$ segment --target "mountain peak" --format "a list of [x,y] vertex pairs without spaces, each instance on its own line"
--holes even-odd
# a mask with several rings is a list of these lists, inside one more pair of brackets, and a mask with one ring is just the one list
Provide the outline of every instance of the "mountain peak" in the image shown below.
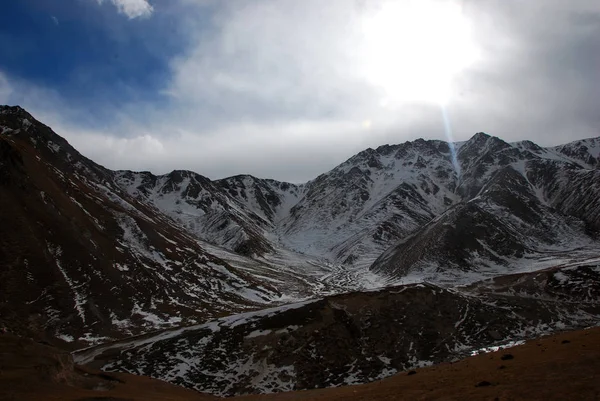
[[478,132],[470,139],[473,140],[480,140],[484,139],[486,140],[492,137],[488,134],[484,132]]
[[18,105],[13,106],[7,105],[0,105],[0,114],[17,114],[24,113],[28,115],[30,114],[24,109]]
[[495,152],[502,149],[511,147],[511,145],[499,138],[494,136],[491,136],[483,132],[478,132],[461,146],[460,151],[461,154],[466,153],[471,153],[475,152],[474,155],[483,152]]
[[0,133],[4,134],[23,129],[26,131],[33,123],[39,124],[31,114],[19,106],[14,106],[0,105],[0,121],[4,129],[0,130]]

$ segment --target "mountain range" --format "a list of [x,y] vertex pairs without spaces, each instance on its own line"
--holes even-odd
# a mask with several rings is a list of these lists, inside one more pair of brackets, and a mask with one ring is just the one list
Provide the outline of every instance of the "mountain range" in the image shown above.
[[167,174],[110,170],[83,156],[66,141],[20,107],[0,106],[0,324],[14,333],[73,350],[77,360],[112,369],[144,374],[220,395],[228,395],[341,385],[371,381],[417,365],[452,359],[472,349],[555,330],[592,325],[599,321],[600,137],[545,148],[528,141],[509,143],[481,132],[459,144],[424,139],[365,150],[307,183],[297,184],[243,175],[213,180],[191,171],[177,170]]

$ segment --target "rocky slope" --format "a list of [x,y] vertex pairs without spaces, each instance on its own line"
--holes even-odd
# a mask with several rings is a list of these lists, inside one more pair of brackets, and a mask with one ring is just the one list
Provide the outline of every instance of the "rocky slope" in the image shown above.
[[122,341],[77,352],[74,359],[79,363],[90,363],[105,370],[127,372],[150,376],[213,394],[224,395],[284,391],[362,383],[380,379],[400,371],[461,357],[476,349],[528,338],[552,331],[594,325],[600,320],[600,269],[597,260],[483,281],[464,288],[448,289],[426,283],[392,287],[371,292],[353,293],[222,318],[200,325]]
[[18,107],[1,107],[0,112],[0,304],[0,324],[22,334],[94,342],[202,320],[251,308],[255,309],[279,297],[281,293],[267,283],[255,279],[205,250],[200,242],[167,216],[132,197],[120,187],[114,173],[83,157],[63,139]]

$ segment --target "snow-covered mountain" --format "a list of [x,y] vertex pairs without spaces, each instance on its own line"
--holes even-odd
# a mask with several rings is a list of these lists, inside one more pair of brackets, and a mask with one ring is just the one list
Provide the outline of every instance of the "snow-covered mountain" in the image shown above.
[[461,200],[386,251],[370,268],[376,272],[400,276],[415,272],[429,274],[468,271],[490,270],[498,273],[525,260],[539,259],[553,253],[598,248],[597,235],[600,223],[600,170],[590,168],[595,154],[596,139],[588,140],[589,148],[582,145],[585,141],[550,149],[543,149],[530,142],[510,144],[483,134],[478,134],[461,146],[457,153],[462,172],[456,188]]
[[177,170],[159,177],[149,172],[111,171],[82,156],[64,140],[21,108],[2,106],[0,110],[0,325],[17,334],[70,347],[107,343],[77,352],[79,362],[90,362],[106,369],[139,373],[221,395],[333,386],[371,381],[411,367],[456,358],[474,349],[556,330],[597,324],[600,319],[598,299],[600,248],[600,137],[545,149],[529,141],[508,143],[480,132],[461,144],[421,140],[365,150],[306,184],[294,184],[242,175],[214,181],[190,171]]
[[[69,339],[112,338],[290,300],[379,287],[404,281],[463,278],[474,272],[486,276],[518,271],[531,266],[545,266],[543,261],[552,256],[565,257],[576,252],[588,257],[598,248],[597,235],[600,225],[599,139],[582,140],[554,148],[542,148],[529,141],[508,143],[480,132],[466,142],[454,144],[433,140],[420,140],[365,150],[311,181],[300,185],[242,175],[214,181],[193,172],[177,170],[159,177],[148,172],[110,171],[83,157],[64,140],[19,107],[0,108],[1,263],[6,267],[3,273],[3,305],[21,304],[14,312],[7,306],[2,318],[8,326],[29,326],[17,316],[35,316],[35,330]],[[97,301],[109,291],[112,295],[108,301]]]
[[369,149],[358,154],[329,172],[306,184],[306,194],[291,210],[278,229],[285,245],[307,253],[323,255],[335,263],[348,264],[364,264],[371,261],[398,239],[402,238],[441,213],[458,199],[454,193],[456,181],[448,145],[442,141],[417,141],[394,146],[383,146],[375,150]]
[[[361,152],[330,171],[304,184],[298,185],[244,175],[212,181],[193,173],[176,171],[158,178],[148,173],[119,172],[119,183],[132,195],[174,218],[199,237],[233,251],[257,258],[288,252],[297,253],[299,258],[308,256],[333,265],[361,269],[370,265],[394,244],[407,238],[451,210],[472,214],[473,205],[488,200],[505,203],[506,213],[533,216],[547,224],[536,229],[544,238],[528,237],[528,250],[542,249],[569,250],[569,239],[579,247],[593,242],[589,235],[598,229],[600,203],[591,194],[598,194],[597,175],[598,139],[581,140],[560,147],[542,148],[528,141],[510,144],[480,132],[465,142],[451,145],[445,142],[418,140],[398,145],[387,145]],[[507,196],[519,191],[521,206],[507,206]],[[497,205],[486,209],[496,219],[502,208]],[[386,273],[379,260],[372,271]],[[488,251],[486,261],[499,262]],[[513,242],[522,243],[522,238],[512,238]],[[485,199],[480,196],[486,190]]]
[[221,187],[207,178],[193,172],[177,170],[162,176],[155,176],[147,172],[136,173],[128,171],[118,171],[116,180],[128,193],[144,203],[153,205],[157,209],[178,221],[190,232],[205,240],[225,247],[237,253],[248,255],[260,255],[273,251],[270,243],[263,235],[270,222],[226,193]]
[[456,185],[449,147],[444,141],[418,141],[395,146],[383,146],[376,150],[369,149],[355,156],[331,171],[305,184],[298,185],[246,176],[237,176],[215,181],[211,181],[194,173],[176,171],[164,176],[156,177],[149,173],[118,172],[118,183],[139,200],[152,205],[177,220],[201,238],[240,253],[259,257],[282,248],[323,259],[336,264],[372,261],[393,242],[413,231],[443,211],[457,200],[454,190]]

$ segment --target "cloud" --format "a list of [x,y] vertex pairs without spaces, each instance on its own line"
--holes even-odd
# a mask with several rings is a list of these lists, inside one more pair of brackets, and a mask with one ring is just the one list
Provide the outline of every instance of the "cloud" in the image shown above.
[[[104,105],[112,114],[103,127],[90,127],[87,115],[98,111],[72,103],[53,92],[5,77],[0,76],[0,99],[8,93],[88,156],[110,168],[150,170],[161,174],[173,169],[190,169],[214,179],[242,173],[297,182],[308,181],[365,148],[415,139],[419,137],[445,139],[440,106],[418,102],[387,102],[385,89],[372,84],[367,75],[361,21],[382,3],[377,1],[317,0],[294,1],[264,0],[232,2],[180,0],[169,12],[180,10],[178,29],[185,31],[186,48],[169,61],[170,75],[161,85],[166,99],[157,104],[137,97],[118,108]],[[471,22],[471,34],[480,54],[477,61],[453,77],[453,96],[447,107],[456,140],[464,140],[481,130],[509,141],[530,139],[547,146],[599,135],[600,82],[597,67],[600,63],[600,4],[593,0],[575,0],[567,4],[560,0],[520,2],[513,0],[462,0],[464,16]],[[389,52],[399,51],[391,40]]]
[[[168,90],[178,108],[178,124],[196,128],[197,135],[205,135],[223,124],[233,128],[249,122],[265,126],[265,132],[278,123],[283,131],[297,120],[313,120],[314,135],[310,151],[290,143],[289,149],[282,151],[291,156],[295,151],[306,151],[307,166],[318,165],[323,171],[332,165],[308,155],[320,147],[328,147],[332,154],[341,149],[348,152],[359,151],[361,146],[375,146],[388,142],[396,143],[419,137],[445,138],[440,110],[436,106],[416,103],[384,104],[385,92],[369,83],[363,67],[361,20],[376,8],[378,2],[365,3],[333,0],[326,3],[308,0],[300,4],[278,1],[260,1],[222,8],[214,18],[214,34],[207,37],[206,32],[191,29],[194,46],[172,62],[173,77]],[[592,55],[600,54],[594,31],[599,25],[590,17],[598,13],[598,2],[578,0],[573,8],[559,1],[529,2],[523,7],[513,1],[464,1],[463,13],[471,22],[472,37],[480,53],[478,61],[457,75],[452,83],[454,95],[448,107],[456,140],[463,140],[482,130],[509,140],[533,139],[544,145],[552,145],[578,138],[599,135],[592,108],[599,103],[597,85],[588,85],[598,73],[585,65],[598,65]],[[372,129],[362,131],[361,141],[331,143],[329,137],[341,138],[338,132],[325,130],[321,127],[354,127],[365,120],[372,121]],[[192,108],[191,116],[185,116],[184,108]],[[252,135],[240,128],[240,137]],[[391,44],[389,52],[402,51]],[[587,23],[582,26],[581,15],[586,15]],[[213,137],[215,145],[222,140],[218,137]],[[271,140],[281,140],[280,134]]]
[[[117,8],[119,12],[125,15],[130,19],[139,18],[146,18],[151,16],[154,10],[153,6],[146,0],[110,0]],[[99,4],[102,4],[104,0],[97,0]]]
[[352,107],[360,108],[365,103],[356,97],[356,93],[367,99],[377,90],[369,86],[358,70],[361,56],[352,50],[360,40],[359,20],[361,11],[351,2],[332,0],[327,2],[305,1],[301,5],[288,2],[263,1],[251,3],[228,3],[214,18],[215,34],[208,38],[200,30],[194,44],[187,53],[172,62],[173,78],[168,92],[184,104],[201,106],[206,109],[218,109],[225,106],[229,115],[241,119],[270,119],[277,115],[285,119],[330,116],[346,109],[344,113],[353,113]]

